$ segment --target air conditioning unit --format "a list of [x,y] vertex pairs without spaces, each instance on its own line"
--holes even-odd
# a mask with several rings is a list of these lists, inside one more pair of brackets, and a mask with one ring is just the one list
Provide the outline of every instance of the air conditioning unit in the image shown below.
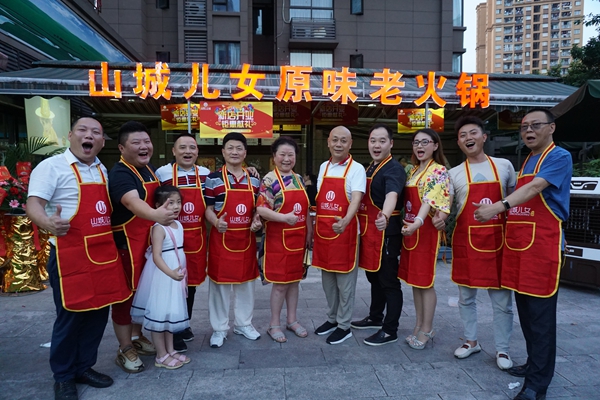
[[600,177],[574,177],[571,182],[570,211],[569,219],[563,224],[567,246],[565,253],[566,260],[561,273],[561,282],[594,288],[600,288]]

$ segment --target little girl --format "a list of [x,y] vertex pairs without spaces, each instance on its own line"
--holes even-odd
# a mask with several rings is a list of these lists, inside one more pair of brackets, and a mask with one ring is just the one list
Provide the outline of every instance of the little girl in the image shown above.
[[[140,324],[147,330],[151,331],[152,341],[156,347],[157,355],[155,362],[155,367],[170,369],[177,369],[190,362],[190,358],[175,352],[173,345],[173,333],[181,331],[189,327],[189,321],[186,302],[186,261],[183,249],[183,228],[179,221],[175,220],[169,225],[165,226],[156,223],[151,229],[151,244],[146,253],[147,260],[141,275],[138,288],[133,301],[131,312],[133,322]],[[167,208],[173,212],[176,219],[181,210],[181,195],[178,189],[172,186],[162,186],[157,188],[154,195],[155,205],[158,208],[167,202]]]

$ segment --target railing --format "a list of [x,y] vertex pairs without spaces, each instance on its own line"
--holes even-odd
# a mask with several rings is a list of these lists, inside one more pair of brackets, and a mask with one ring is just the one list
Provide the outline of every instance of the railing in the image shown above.
[[335,19],[315,19],[293,18],[292,17],[290,37],[292,39],[311,39],[336,40],[336,34]]

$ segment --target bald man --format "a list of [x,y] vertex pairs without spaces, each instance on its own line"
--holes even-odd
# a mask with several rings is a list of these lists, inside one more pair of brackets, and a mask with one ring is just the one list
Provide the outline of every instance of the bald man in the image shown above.
[[354,161],[349,153],[352,145],[352,137],[350,132],[344,125],[331,129],[327,143],[332,157],[320,166],[317,187],[316,205],[317,209],[312,265],[322,270],[322,283],[328,304],[327,321],[315,330],[315,334],[320,335],[330,334],[326,341],[330,344],[339,344],[353,336],[350,327],[353,309],[357,276],[358,224],[357,212],[366,189],[366,173],[362,165]]

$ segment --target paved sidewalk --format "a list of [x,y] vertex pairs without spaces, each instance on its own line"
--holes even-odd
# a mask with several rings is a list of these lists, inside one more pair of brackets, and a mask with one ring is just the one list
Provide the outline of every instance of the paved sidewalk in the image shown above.
[[[411,290],[404,287],[404,310],[400,321],[399,342],[373,348],[361,342],[375,330],[354,331],[354,337],[339,345],[327,345],[324,338],[313,334],[314,328],[325,321],[325,300],[318,270],[311,269],[308,278],[301,283],[299,314],[300,321],[310,332],[308,338],[301,339],[286,331],[288,343],[276,344],[265,333],[270,318],[269,299],[271,287],[257,283],[254,325],[263,337],[254,343],[230,331],[223,348],[213,350],[209,345],[211,330],[208,320],[206,282],[198,289],[192,325],[196,338],[188,344],[191,363],[176,371],[154,368],[152,357],[143,357],[147,370],[137,375],[126,374],[114,364],[117,346],[111,323],[107,325],[95,369],[111,376],[116,384],[104,390],[78,385],[81,400],[102,399],[262,399],[445,399],[508,399],[514,397],[521,388],[509,390],[509,384],[523,381],[497,369],[495,364],[490,300],[484,291],[479,294],[479,339],[484,351],[463,360],[454,359],[453,352],[463,342],[462,329],[457,307],[458,289],[449,280],[449,266],[439,263],[436,284],[438,303],[434,324],[437,333],[434,346],[421,351],[411,349],[402,341],[414,326],[414,310]],[[0,296],[0,399],[53,399],[52,376],[48,362],[48,349],[38,346],[50,340],[54,316],[51,289],[40,293],[17,296]],[[556,373],[548,392],[548,398],[600,399],[600,292],[561,286],[558,304],[558,351]],[[362,270],[358,279],[354,317],[359,320],[368,315],[369,285]],[[515,307],[514,331],[511,343],[511,355],[518,365],[525,361],[525,347]]]

